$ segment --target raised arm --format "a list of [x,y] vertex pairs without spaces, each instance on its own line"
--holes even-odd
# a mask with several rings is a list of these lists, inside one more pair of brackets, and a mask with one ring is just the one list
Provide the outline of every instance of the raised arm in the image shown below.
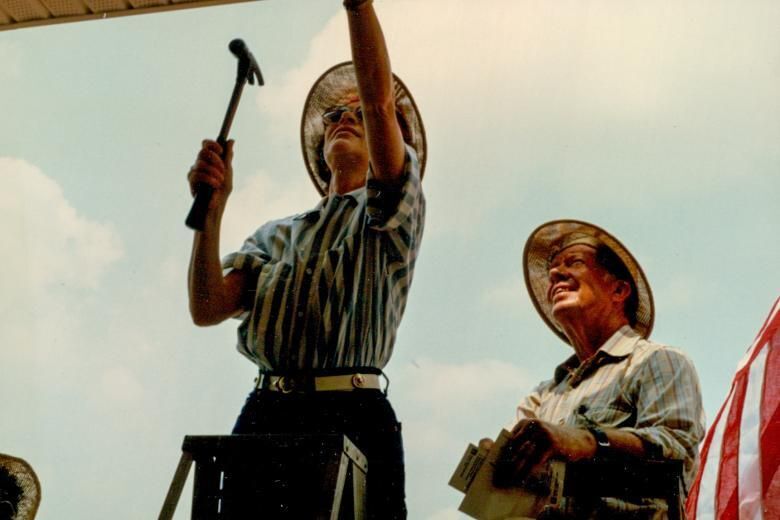
[[216,324],[236,314],[239,310],[246,277],[245,271],[233,271],[224,277],[219,256],[219,246],[221,222],[227,200],[232,188],[232,141],[228,142],[225,151],[217,142],[205,140],[195,162],[187,177],[193,192],[198,184],[207,184],[214,190],[210,202],[203,230],[194,233],[188,276],[189,309],[194,323],[201,326]]
[[352,55],[357,77],[358,91],[363,112],[369,156],[374,178],[380,182],[396,186],[400,183],[403,172],[405,151],[403,137],[396,115],[394,92],[390,62],[383,34],[371,0],[344,0],[349,26]]

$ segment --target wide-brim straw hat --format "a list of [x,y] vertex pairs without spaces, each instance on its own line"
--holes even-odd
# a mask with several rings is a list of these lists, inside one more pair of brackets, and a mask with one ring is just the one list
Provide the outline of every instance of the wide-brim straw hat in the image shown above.
[[[304,160],[310,177],[319,193],[324,196],[327,192],[329,173],[320,171],[323,166],[318,149],[324,135],[324,123],[321,115],[328,109],[340,103],[348,92],[356,90],[357,86],[354,64],[350,62],[344,62],[331,67],[318,78],[310,90],[304,105],[301,124],[301,141]],[[408,89],[398,76],[393,73],[396,108],[402,113],[408,127],[408,135],[406,141],[415,149],[420,167],[421,178],[425,167],[427,146],[425,133],[419,111]]]
[[21,495],[14,514],[11,518],[15,520],[23,520],[33,519],[37,512],[40,503],[41,495],[41,490],[39,481],[31,466],[23,459],[0,453],[0,468],[5,469],[16,482],[21,490]]
[[560,326],[553,319],[551,303],[547,300],[549,262],[560,251],[567,247],[578,244],[585,244],[595,246],[602,244],[608,247],[622,260],[632,277],[635,285],[638,298],[638,305],[636,315],[636,324],[632,326],[642,337],[647,338],[651,333],[654,321],[654,306],[651,288],[640,265],[626,247],[612,235],[603,229],[590,223],[574,220],[555,220],[541,225],[532,232],[525,244],[523,255],[523,264],[525,283],[535,307],[545,322],[564,342],[570,343]]

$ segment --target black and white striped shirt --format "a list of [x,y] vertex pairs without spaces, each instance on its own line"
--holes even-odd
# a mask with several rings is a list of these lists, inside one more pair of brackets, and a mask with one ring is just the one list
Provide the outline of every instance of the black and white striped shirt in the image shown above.
[[399,193],[382,192],[374,188],[369,174],[369,188],[361,188],[344,195],[327,195],[312,211],[266,223],[246,240],[241,250],[224,257],[222,264],[225,269],[248,269],[255,289],[246,299],[246,311],[240,315],[237,350],[259,365],[261,373],[364,366],[383,368],[390,359],[396,334],[405,306],[424,227],[425,201],[421,188],[419,166],[414,150],[407,145],[404,183]]

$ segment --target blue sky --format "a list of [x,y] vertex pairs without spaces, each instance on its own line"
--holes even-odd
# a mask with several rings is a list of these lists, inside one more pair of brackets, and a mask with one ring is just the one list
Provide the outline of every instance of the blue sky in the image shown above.
[[[428,202],[426,232],[410,298],[390,365],[391,399],[404,426],[410,518],[455,519],[460,495],[445,485],[467,442],[495,434],[513,418],[517,400],[570,353],[536,315],[524,287],[519,259],[526,237],[539,223],[560,217],[593,221],[615,234],[639,258],[654,290],[657,312],[653,339],[683,348],[696,363],[710,420],[724,397],[735,367],[780,291],[780,246],[777,236],[780,152],[780,4],[772,1],[558,1],[376,0],[395,70],[414,93],[428,132],[429,158],[424,185]],[[236,62],[226,49],[231,38],[243,37],[261,64],[267,86],[247,88],[234,124],[236,185],[225,219],[222,253],[233,251],[263,221],[308,209],[318,201],[300,157],[298,125],[305,92],[322,70],[349,57],[346,22],[338,0],[266,0],[228,6],[0,32],[0,241],[6,258],[0,277],[0,396],[0,451],[27,458],[41,477],[44,496],[39,518],[148,518],[158,513],[176,464],[183,435],[227,433],[252,385],[254,367],[234,350],[236,321],[203,330],[188,321],[185,277],[192,233],[182,224],[191,201],[185,178],[202,138],[217,135],[233,83]]]

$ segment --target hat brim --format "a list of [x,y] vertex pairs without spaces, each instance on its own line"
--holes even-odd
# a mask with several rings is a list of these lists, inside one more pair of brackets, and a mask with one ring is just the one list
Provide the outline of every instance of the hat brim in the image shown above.
[[31,467],[25,460],[6,454],[0,453],[0,466],[8,472],[14,479],[21,489],[22,494],[18,503],[15,518],[34,518],[37,512],[40,502],[41,493],[40,483],[36,474]]
[[[326,110],[339,103],[345,94],[356,89],[355,65],[351,62],[344,62],[331,67],[318,78],[310,90],[305,102],[301,122],[301,142],[304,161],[311,179],[319,193],[324,196],[327,192],[329,174],[323,171],[318,149],[324,135],[324,124],[321,116]],[[421,179],[425,168],[427,145],[425,133],[419,111],[407,87],[397,76],[393,73],[396,107],[403,115],[408,127],[408,143],[415,149],[420,167]]]
[[568,339],[561,328],[555,321],[552,314],[552,306],[547,299],[549,262],[551,254],[565,238],[573,233],[583,234],[593,238],[610,248],[623,262],[631,274],[637,290],[638,304],[636,315],[636,323],[633,327],[642,337],[649,338],[654,322],[654,304],[650,286],[640,265],[624,245],[604,229],[586,222],[574,220],[555,220],[541,225],[533,231],[526,242],[523,253],[523,264],[525,283],[535,307],[544,321],[564,342],[569,343]]

